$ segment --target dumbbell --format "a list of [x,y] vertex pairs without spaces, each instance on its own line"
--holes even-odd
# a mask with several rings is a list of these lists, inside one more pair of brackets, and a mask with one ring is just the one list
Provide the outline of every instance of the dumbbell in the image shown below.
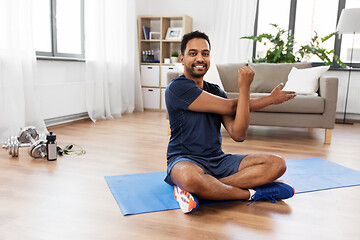
[[16,136],[11,136],[6,143],[2,147],[8,150],[9,150],[9,155],[11,155],[13,157],[18,157],[19,153],[19,148],[22,147],[30,147],[30,141],[27,137],[28,134],[30,134],[32,138],[32,139],[36,139],[38,136],[38,134],[35,128],[33,127],[27,127],[23,129],[21,129],[21,130],[18,137]]
[[11,136],[5,143],[5,145],[2,145],[2,148],[9,150],[9,155],[11,155],[13,157],[18,157],[19,151],[19,147],[23,147],[24,145],[31,146],[28,144],[20,144],[18,140],[18,137],[14,136]]
[[8,150],[9,150],[9,155],[13,156],[14,157],[18,157],[20,147],[29,147],[28,150],[28,154],[32,157],[37,158],[46,157],[46,141],[43,136],[39,137],[39,135],[35,127],[30,126],[22,129],[21,130],[18,137],[14,136],[11,136],[6,143],[2,147]]

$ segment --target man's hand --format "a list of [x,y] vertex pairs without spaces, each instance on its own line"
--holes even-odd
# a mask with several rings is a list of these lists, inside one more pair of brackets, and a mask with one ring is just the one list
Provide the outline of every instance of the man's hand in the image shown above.
[[253,70],[249,67],[241,67],[238,71],[238,84],[239,88],[244,87],[245,87],[249,88],[254,78],[254,74],[255,74]]
[[281,82],[278,86],[273,89],[270,95],[273,100],[273,104],[280,104],[287,101],[292,99],[296,97],[296,93],[292,91],[285,91],[281,90],[284,84],[282,83]]

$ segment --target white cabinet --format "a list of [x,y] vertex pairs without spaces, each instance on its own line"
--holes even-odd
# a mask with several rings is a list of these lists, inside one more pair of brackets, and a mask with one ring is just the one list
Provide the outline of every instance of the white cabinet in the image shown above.
[[161,87],[165,87],[166,88],[168,84],[167,83],[167,73],[170,72],[176,72],[176,67],[174,66],[161,66]]
[[160,109],[160,89],[158,88],[153,88],[143,87],[142,90],[143,94],[143,98],[144,108],[151,109]]
[[167,89],[161,89],[161,108],[162,110],[166,110],[165,97],[165,90]]
[[141,78],[142,86],[149,86],[154,87],[159,86],[159,68],[161,67],[154,65],[141,65]]
[[175,66],[167,66],[145,65],[141,65],[141,80],[143,88],[143,92],[144,108],[149,109],[157,109],[166,110],[165,99],[165,89],[167,86],[167,72],[177,71]]

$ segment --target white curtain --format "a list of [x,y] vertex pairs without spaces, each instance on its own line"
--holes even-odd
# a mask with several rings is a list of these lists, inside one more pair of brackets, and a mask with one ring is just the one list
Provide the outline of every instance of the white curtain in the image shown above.
[[36,58],[32,38],[32,8],[31,1],[15,0],[0,0],[0,99],[0,142],[3,142],[12,135],[18,135],[20,128],[31,125],[36,127],[42,133],[46,133],[46,128],[38,107],[40,105],[35,83]]
[[94,121],[103,119],[116,118],[120,117],[124,113],[129,113],[135,110],[143,110],[140,80],[140,75],[138,62],[137,31],[135,8],[135,1],[131,0],[87,0],[85,3],[85,37],[86,73],[86,100],[89,116]]
[[252,47],[253,45],[251,40],[240,39],[241,37],[246,36],[253,35],[256,10],[256,0],[226,0],[228,1],[217,0],[216,20],[212,46],[212,53],[215,58],[217,63],[238,63],[251,61],[252,55]]

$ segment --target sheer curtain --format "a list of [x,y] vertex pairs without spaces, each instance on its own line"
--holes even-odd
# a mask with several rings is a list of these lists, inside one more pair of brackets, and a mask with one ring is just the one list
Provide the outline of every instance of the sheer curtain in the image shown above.
[[140,75],[138,61],[137,38],[137,30],[135,10],[135,1],[131,0],[87,0],[85,3],[85,37],[86,73],[86,100],[89,116],[93,121],[105,119],[121,117],[122,113],[127,113],[143,109],[140,80]]
[[213,45],[212,53],[215,58],[217,63],[233,63],[248,62],[252,57],[252,41],[248,40],[241,40],[241,36],[248,36],[253,34],[256,9],[256,0],[229,0],[227,1],[217,0],[216,20],[212,47]]
[[0,142],[3,142],[12,135],[18,135],[20,128],[31,125],[36,127],[42,133],[46,132],[45,124],[40,113],[38,96],[35,85],[35,76],[36,58],[32,40],[32,8],[31,1],[15,0],[0,0],[0,30],[1,34],[0,41]]

